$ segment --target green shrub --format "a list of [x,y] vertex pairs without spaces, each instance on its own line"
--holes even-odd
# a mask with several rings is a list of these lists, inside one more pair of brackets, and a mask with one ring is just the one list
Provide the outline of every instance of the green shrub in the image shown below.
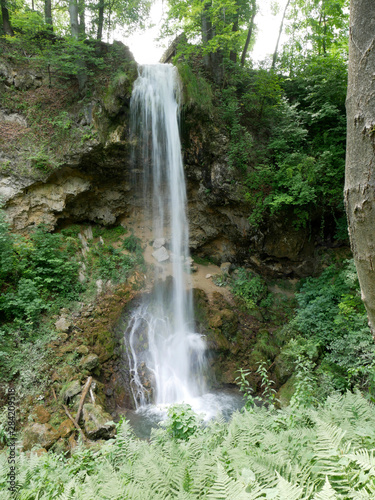
[[359,285],[353,260],[349,260],[340,268],[333,265],[324,270],[320,277],[306,279],[296,296],[298,307],[295,317],[284,327],[284,334],[287,341],[281,352],[282,357],[294,366],[299,359],[303,358],[318,362],[319,366],[316,371],[317,376],[330,376],[334,389],[343,390],[357,385],[364,390],[374,391],[375,363],[375,347],[367,321],[367,315],[361,299]]
[[196,414],[195,414],[190,405],[186,404],[174,404],[168,410],[168,418],[165,425],[167,432],[175,439],[187,440],[196,433],[200,425],[200,420]]
[[241,298],[249,309],[255,308],[256,306],[267,307],[271,304],[272,298],[268,292],[267,286],[263,278],[243,268],[237,268],[237,275],[232,279],[231,288],[234,295]]

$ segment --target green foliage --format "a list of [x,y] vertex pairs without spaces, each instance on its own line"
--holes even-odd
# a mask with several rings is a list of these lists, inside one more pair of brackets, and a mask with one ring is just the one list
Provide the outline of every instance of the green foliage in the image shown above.
[[238,268],[235,275],[232,279],[231,284],[231,288],[234,295],[241,298],[245,303],[248,309],[253,309],[257,306],[264,307],[269,307],[272,302],[272,297],[268,292],[267,286],[263,278],[243,268]]
[[172,438],[179,440],[187,440],[196,433],[200,425],[200,420],[196,414],[195,414],[190,405],[186,404],[174,404],[168,410],[168,418],[165,424],[166,429]]
[[98,279],[110,280],[115,283],[125,281],[136,264],[139,264],[143,262],[142,256],[124,255],[121,251],[110,244],[105,244],[97,243],[92,245],[87,256],[87,262],[93,278]]
[[214,109],[213,104],[213,92],[212,87],[204,77],[192,71],[191,67],[187,64],[180,63],[177,65],[179,74],[183,83],[184,97],[184,105],[188,107],[193,107],[195,106],[208,117],[212,117]]
[[76,299],[81,288],[78,278],[78,265],[73,256],[76,246],[70,240],[64,240],[62,235],[48,233],[45,228],[40,227],[33,232],[29,239],[14,236],[7,232],[4,222],[0,228],[4,249],[4,257],[1,261],[0,277],[2,276],[4,289],[0,301],[0,315],[7,320],[12,320],[23,329],[28,330],[36,321],[41,311],[46,310],[65,299],[72,300]]
[[[301,287],[296,296],[298,307],[296,315],[284,328],[284,334],[288,340],[282,350],[281,355],[290,363],[296,363],[296,372],[303,370],[320,380],[320,387],[311,392],[317,397],[319,392],[325,394],[322,388],[323,380],[330,380],[331,389],[342,390],[357,386],[364,390],[368,390],[372,395],[374,388],[375,348],[367,320],[366,312],[360,297],[360,290],[353,261],[349,260],[341,269],[333,265],[324,270],[319,278],[308,278]],[[319,367],[312,372],[312,361],[316,362],[319,358]]]
[[93,234],[94,238],[102,237],[105,242],[112,243],[115,241],[119,240],[121,236],[127,234],[127,229],[120,225],[111,228],[103,227],[96,224],[93,228]]
[[255,373],[260,379],[261,396],[253,396],[253,390],[247,378],[252,375],[251,370],[245,370],[241,368],[236,371],[240,374],[236,377],[235,381],[243,395],[245,402],[245,408],[248,410],[253,407],[257,403],[264,403],[269,406],[273,407],[276,400],[276,390],[272,388],[274,381],[270,379],[268,372],[267,366],[270,362],[262,361],[257,363],[258,367]]
[[246,369],[241,368],[236,371],[240,374],[234,379],[237,385],[244,398],[245,402],[244,408],[248,410],[252,408],[257,402],[261,402],[261,398],[258,396],[254,396],[254,389],[250,385],[248,378],[251,374],[251,371]]
[[[108,441],[100,449],[77,447],[70,459],[50,453],[37,456],[20,453],[17,459],[19,492],[20,498],[31,498],[37,494],[41,498],[74,498],[78,500],[130,498],[134,500],[176,498],[187,499],[257,499],[320,500],[328,498],[347,499],[373,498],[375,494],[373,449],[375,444],[373,429],[375,425],[375,407],[358,394],[349,393],[331,397],[316,408],[296,408],[281,410],[254,407],[251,411],[234,414],[229,424],[220,419],[212,422],[186,440],[172,440],[167,429],[159,429],[153,433],[150,442],[137,439],[132,433],[127,421],[119,423],[116,439]],[[8,470],[7,461],[8,453],[0,453],[0,470]],[[0,474],[0,489],[6,490],[7,474]]]
[[122,244],[123,248],[131,252],[135,253],[139,255],[142,253],[142,247],[140,238],[136,237],[133,233],[127,237],[125,237]]

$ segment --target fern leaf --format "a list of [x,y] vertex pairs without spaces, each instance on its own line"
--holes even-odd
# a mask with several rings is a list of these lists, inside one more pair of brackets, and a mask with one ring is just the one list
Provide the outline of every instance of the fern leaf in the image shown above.
[[330,484],[330,483],[327,477],[326,476],[326,480],[322,490],[313,497],[313,500],[336,500],[338,497],[335,491]]
[[244,487],[237,481],[229,477],[222,466],[218,463],[217,477],[215,483],[211,487],[208,494],[207,498],[210,500],[227,500],[231,499],[242,500],[248,500],[249,496],[246,492]]

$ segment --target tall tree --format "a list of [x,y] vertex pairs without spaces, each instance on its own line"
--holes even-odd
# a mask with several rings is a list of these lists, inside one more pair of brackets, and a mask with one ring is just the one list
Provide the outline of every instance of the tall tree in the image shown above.
[[349,57],[349,72],[347,102],[347,148],[345,190],[345,196],[350,238],[362,293],[362,299],[367,310],[370,325],[373,335],[375,334],[375,181],[375,63],[375,13],[373,0],[352,0],[350,18]]
[[284,23],[287,11],[290,4],[291,0],[288,0],[285,6],[283,13],[282,19],[280,24],[278,36],[276,44],[274,53],[273,54],[272,65],[272,69],[276,68],[275,67],[278,53],[278,49],[280,41],[280,40],[283,30]]
[[10,36],[14,36],[14,33],[10,22],[10,18],[6,0],[0,0],[2,18],[3,28],[5,34]]
[[242,53],[241,58],[241,65],[244,66],[246,58],[247,53],[253,33],[254,29],[254,21],[257,10],[256,7],[256,0],[251,0],[250,3],[252,12],[249,26],[245,43]]
[[80,32],[79,29],[78,14],[79,16],[78,1],[79,0],[69,0],[69,8],[68,6],[69,12],[70,22],[71,36],[76,39],[78,40]]
[[44,1],[44,5],[45,23],[48,25],[52,28],[53,27],[52,14],[52,4],[51,0],[46,0]]

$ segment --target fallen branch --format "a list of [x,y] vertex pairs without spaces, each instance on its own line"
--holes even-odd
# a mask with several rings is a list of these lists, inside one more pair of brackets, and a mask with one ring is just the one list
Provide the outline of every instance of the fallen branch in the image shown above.
[[90,375],[87,380],[85,385],[83,389],[79,404],[78,410],[75,419],[75,423],[78,424],[80,416],[83,406],[85,398],[92,382],[92,378]]
[[70,413],[68,409],[65,405],[62,405],[68,418],[72,421],[75,427],[79,432],[84,442],[88,442],[89,440],[85,435],[80,426],[75,421]]

